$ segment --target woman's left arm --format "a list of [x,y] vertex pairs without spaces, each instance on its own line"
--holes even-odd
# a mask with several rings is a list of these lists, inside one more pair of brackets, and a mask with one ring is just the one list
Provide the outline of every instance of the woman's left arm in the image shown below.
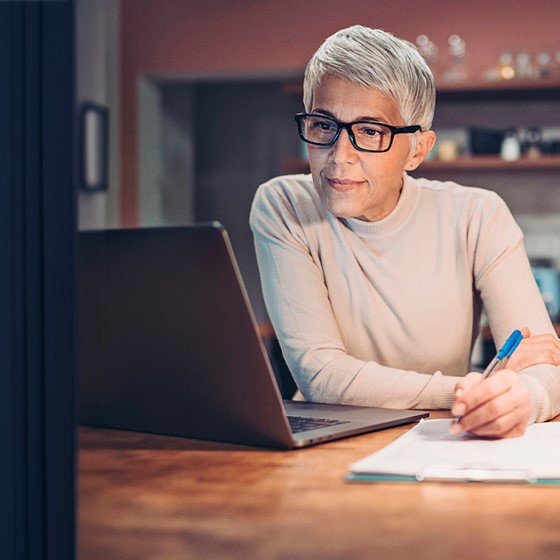
[[[475,289],[479,291],[487,313],[491,330],[497,347],[501,346],[513,330],[528,327],[532,335],[548,335],[539,339],[553,346],[557,337],[532,272],[523,244],[523,235],[502,199],[494,195],[469,230]],[[521,435],[528,423],[546,421],[560,413],[560,367],[554,365],[555,357],[545,364],[546,357],[537,357],[538,347],[533,342],[529,352],[525,349],[525,363],[537,364],[519,370],[519,375],[513,375],[513,369],[504,370],[479,383],[473,373],[457,385],[461,395],[455,399],[452,413],[463,414],[461,404],[465,404],[462,426],[467,430],[486,435]],[[512,366],[518,361],[518,368],[525,364],[517,357]],[[512,422],[517,422],[517,427],[512,431]],[[530,356],[531,348],[536,352]],[[511,422],[507,423],[508,414]]]

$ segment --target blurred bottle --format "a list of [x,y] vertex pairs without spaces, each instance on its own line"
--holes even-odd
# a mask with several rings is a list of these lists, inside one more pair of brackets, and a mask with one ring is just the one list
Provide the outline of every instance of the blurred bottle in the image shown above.
[[438,48],[436,44],[431,41],[427,35],[421,33],[416,39],[416,45],[420,53],[430,68],[434,76],[437,77],[438,69]]
[[516,55],[515,74],[519,79],[529,79],[535,77],[535,70],[531,64],[530,55],[525,52],[521,52]]
[[542,52],[537,55],[536,59],[537,67],[537,73],[538,77],[543,78],[547,78],[551,76],[552,70],[552,59],[551,55],[547,52]]
[[466,68],[465,64],[466,60],[466,42],[459,36],[455,34],[448,37],[448,46],[450,58],[450,67],[443,76],[443,81],[452,82],[466,81]]
[[554,60],[553,74],[556,78],[560,80],[560,50],[555,53]]
[[502,143],[500,155],[506,161],[513,161],[517,160],[520,156],[521,151],[520,148],[520,144],[516,134],[514,130],[508,130],[505,135],[504,139]]
[[516,76],[514,65],[514,59],[512,53],[509,51],[503,51],[500,55],[499,59],[498,68],[498,74],[500,79],[508,80],[512,79]]
[[540,129],[536,127],[527,129],[526,137],[527,141],[526,152],[526,157],[534,159],[539,158],[542,154],[542,134]]
[[438,144],[438,158],[442,161],[450,162],[458,158],[459,152],[459,147],[458,143],[454,140],[450,139],[443,139]]

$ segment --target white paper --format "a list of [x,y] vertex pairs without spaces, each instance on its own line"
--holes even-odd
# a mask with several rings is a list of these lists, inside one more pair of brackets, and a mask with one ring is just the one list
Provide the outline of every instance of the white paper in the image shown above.
[[493,471],[515,471],[526,472],[531,478],[560,478],[560,422],[534,424],[528,427],[524,435],[516,438],[494,439],[486,439],[467,434],[454,435],[449,433],[450,420],[445,419],[423,421],[383,449],[351,465],[352,472],[359,474],[393,474],[413,476],[435,469],[465,470],[478,469]]

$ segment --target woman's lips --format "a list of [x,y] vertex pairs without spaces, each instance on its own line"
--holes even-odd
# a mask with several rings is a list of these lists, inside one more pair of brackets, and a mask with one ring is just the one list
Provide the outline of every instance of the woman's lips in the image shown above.
[[358,181],[347,179],[328,178],[327,181],[330,186],[335,190],[342,192],[346,192],[357,188],[362,185],[363,181]]

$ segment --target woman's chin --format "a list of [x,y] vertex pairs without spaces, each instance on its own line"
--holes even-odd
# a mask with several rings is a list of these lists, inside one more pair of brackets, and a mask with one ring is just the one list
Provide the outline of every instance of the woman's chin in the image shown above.
[[339,218],[350,218],[361,214],[363,210],[361,205],[356,199],[357,192],[354,190],[347,192],[339,192],[331,188],[327,185],[322,185],[318,192],[324,207],[333,215]]
[[361,212],[352,205],[345,204],[341,204],[340,201],[330,201],[325,205],[330,213],[339,218],[351,218],[356,216]]

